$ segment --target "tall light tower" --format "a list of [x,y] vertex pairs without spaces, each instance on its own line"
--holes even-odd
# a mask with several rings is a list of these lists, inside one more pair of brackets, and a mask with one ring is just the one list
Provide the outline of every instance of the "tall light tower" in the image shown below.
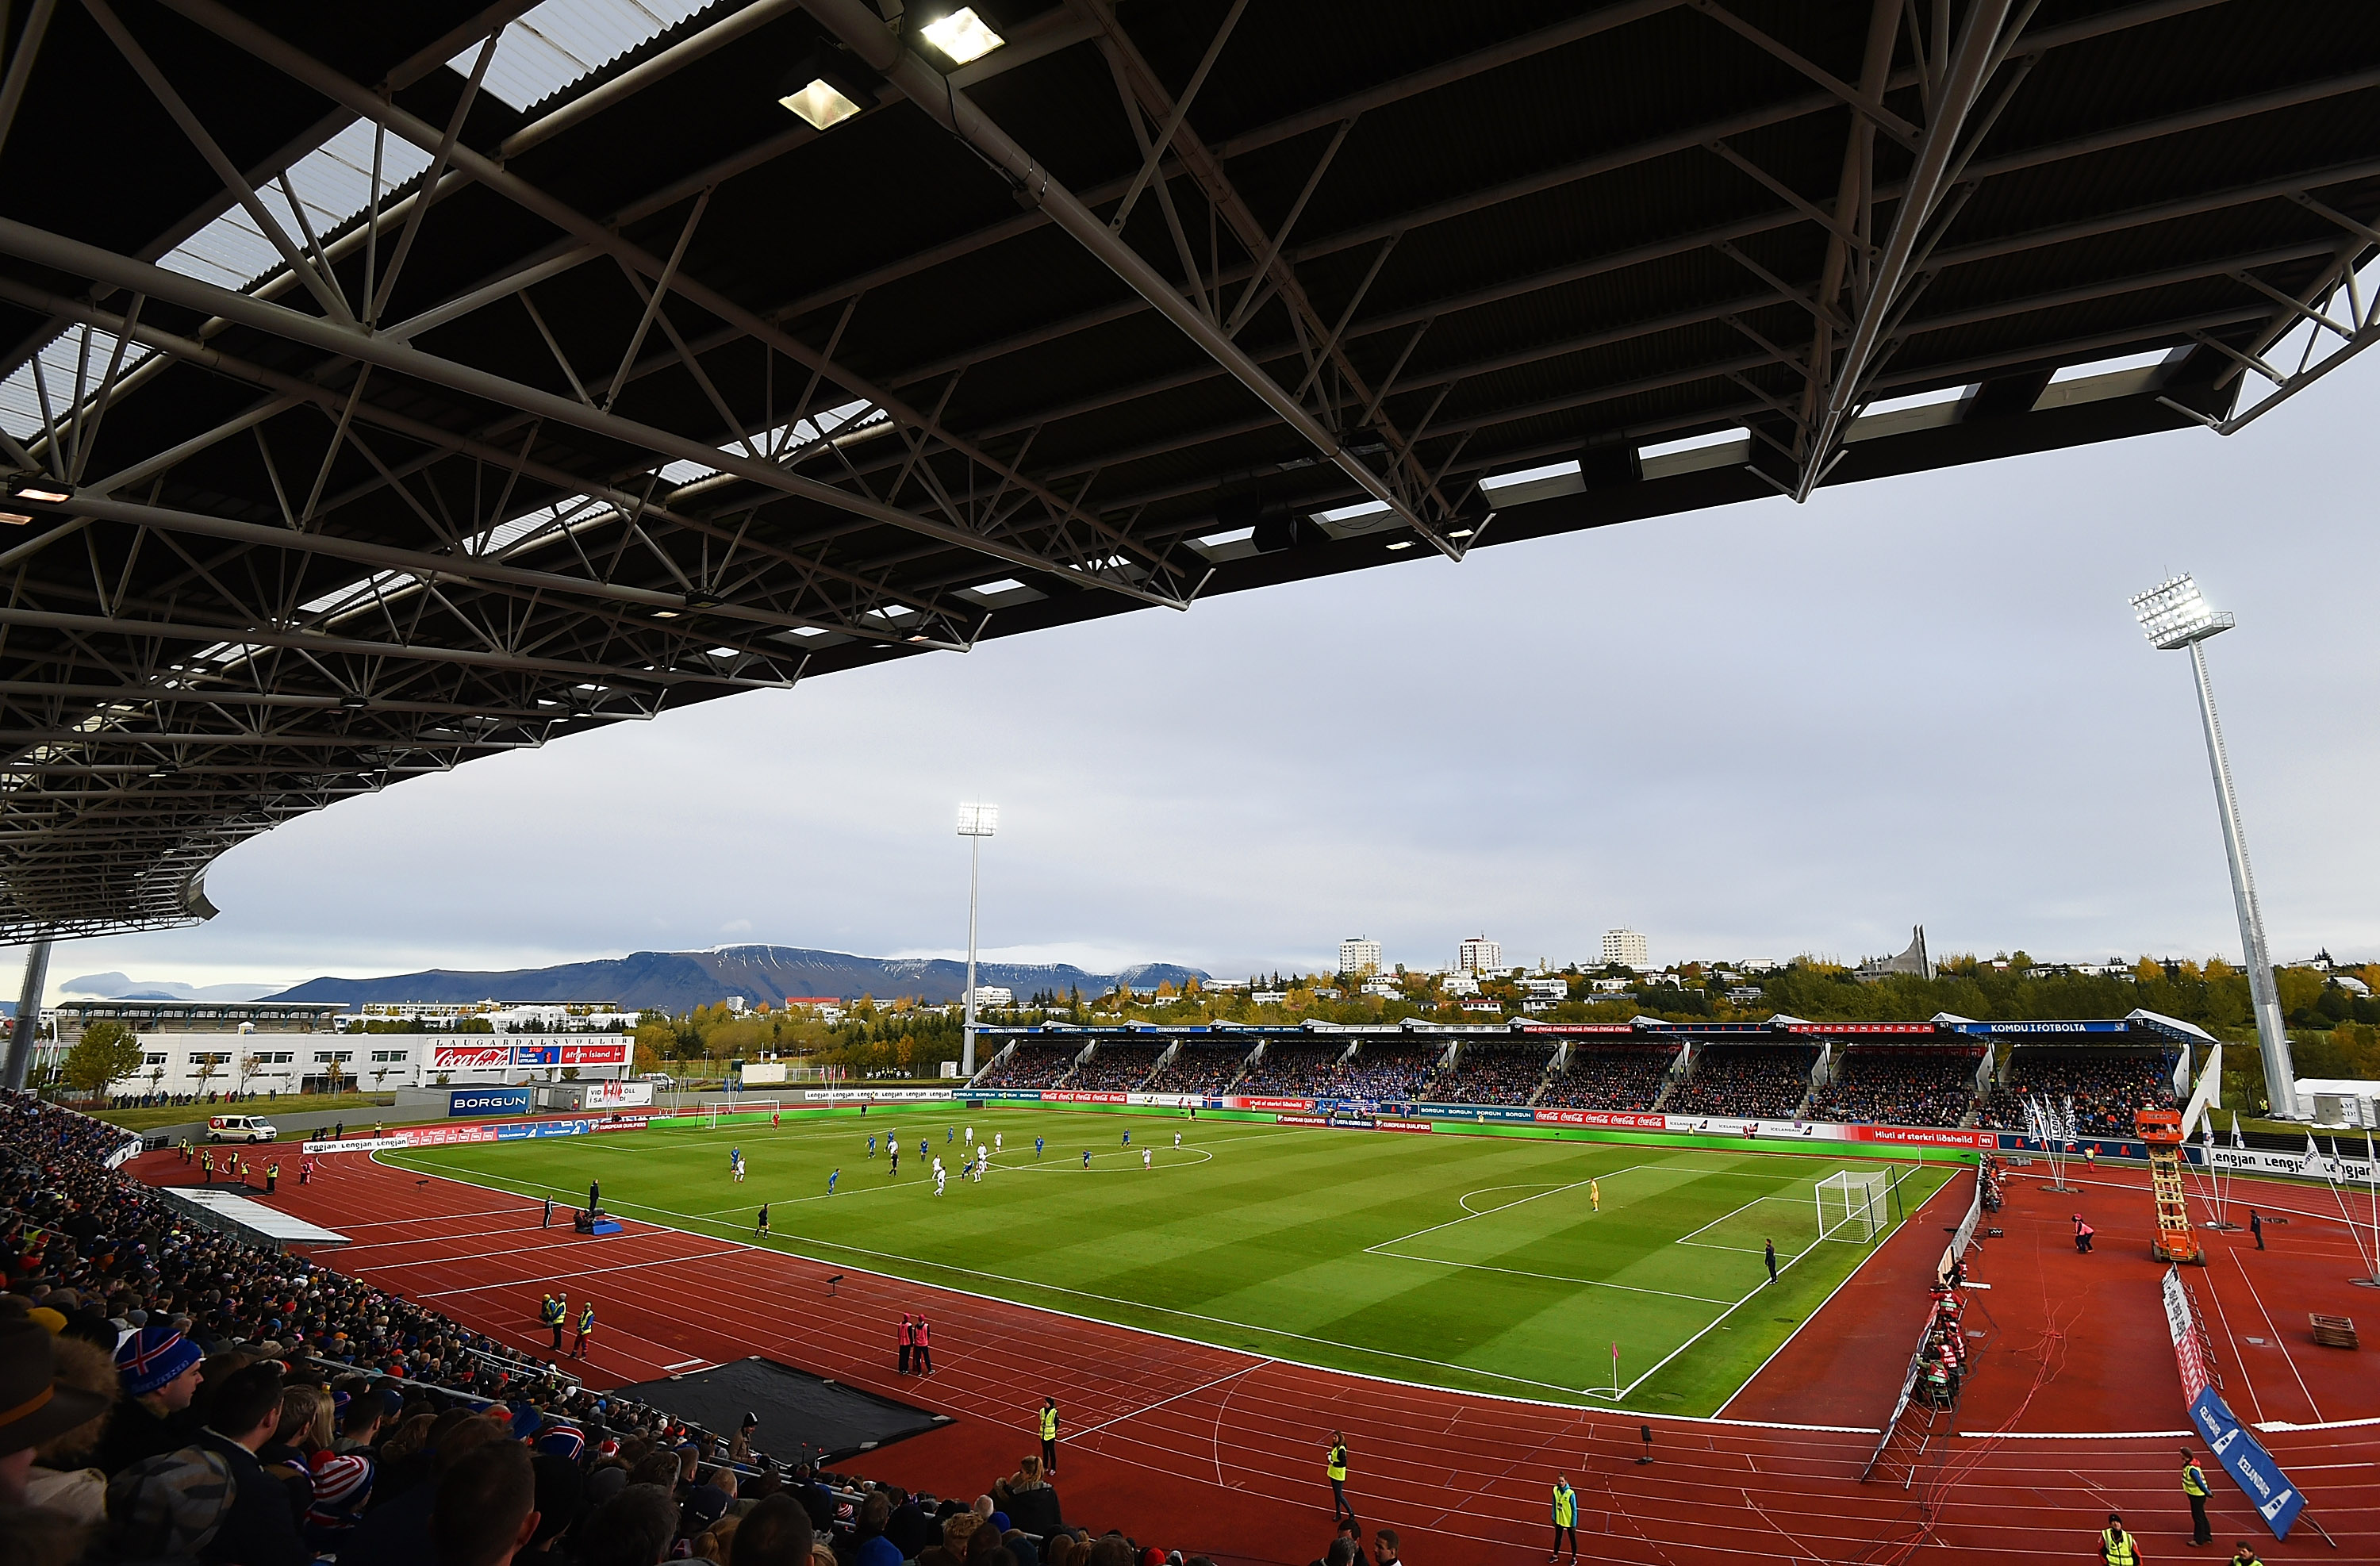
[[971,1079],[976,1073],[978,905],[980,843],[996,834],[998,807],[992,804],[963,803],[958,807],[957,833],[970,839],[971,848],[968,946],[962,1070],[963,1076]]
[[2131,601],[2145,636],[2157,649],[2188,649],[2191,656],[2227,853],[2238,921],[2241,935],[2271,1112],[2276,1118],[2301,1119],[2294,1089],[2294,1069],[2284,1025],[2203,646],[2206,640],[2234,626],[2234,615],[2208,606],[2190,575],[2184,573],[2134,597]]

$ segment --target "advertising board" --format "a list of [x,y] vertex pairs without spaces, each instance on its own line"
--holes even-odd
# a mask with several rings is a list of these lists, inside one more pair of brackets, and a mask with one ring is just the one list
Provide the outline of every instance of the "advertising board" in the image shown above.
[[1540,1109],[1533,1111],[1535,1123],[1542,1124],[1661,1131],[1670,1129],[1669,1117],[1661,1113],[1574,1109]]
[[1537,1111],[1528,1107],[1509,1105],[1483,1106],[1446,1103],[1417,1103],[1410,1107],[1415,1113],[1440,1119],[1456,1119],[1479,1123],[1536,1123]]
[[452,1117],[525,1114],[533,1111],[532,1089],[527,1086],[492,1086],[454,1089],[450,1096],[448,1114]]
[[1886,1145],[1950,1147],[1994,1147],[1998,1142],[1997,1135],[1987,1130],[1866,1125],[1841,1127],[1840,1132],[1847,1139]]
[[512,1047],[501,1043],[442,1044],[432,1046],[430,1069],[435,1071],[505,1069],[513,1063]]
[[1311,1113],[1315,1108],[1315,1101],[1309,1098],[1233,1097],[1224,1099],[1224,1107],[1239,1110],[1301,1114]]
[[1095,1091],[1045,1090],[1039,1095],[1042,1102],[1111,1104],[1123,1104],[1128,1102],[1128,1095],[1122,1091]]
[[2230,1475],[2277,1539],[2285,1540],[2305,1500],[2252,1432],[2242,1426],[2218,1392],[2210,1386],[2200,1391],[2191,1404],[2191,1419],[2225,1471]]

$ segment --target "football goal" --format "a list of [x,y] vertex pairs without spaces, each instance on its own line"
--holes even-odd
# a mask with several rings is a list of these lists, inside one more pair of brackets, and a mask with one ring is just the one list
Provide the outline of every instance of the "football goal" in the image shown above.
[[1858,1243],[1871,1242],[1888,1224],[1891,1176],[1884,1171],[1840,1171],[1816,1182],[1815,1195],[1818,1239]]
[[781,1110],[781,1102],[775,1099],[740,1099],[733,1101],[708,1101],[704,1107],[703,1117],[705,1128],[713,1130],[737,1124],[765,1123]]

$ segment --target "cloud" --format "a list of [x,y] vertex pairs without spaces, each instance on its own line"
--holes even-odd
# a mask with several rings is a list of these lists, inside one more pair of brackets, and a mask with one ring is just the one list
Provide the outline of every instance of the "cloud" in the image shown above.
[[[174,972],[195,983],[432,966],[504,967],[716,942],[722,934],[863,953],[965,953],[969,862],[951,813],[961,798],[998,801],[1002,833],[982,845],[983,949],[1086,965],[1177,960],[1228,976],[1322,963],[1357,931],[1385,941],[1390,960],[1430,966],[1483,931],[1517,962],[1591,956],[1611,925],[1645,930],[1657,958],[1897,953],[1921,920],[1935,952],[2023,947],[2040,957],[2239,952],[2188,662],[2141,641],[2126,597],[2185,567],[2240,625],[2208,649],[2275,954],[2380,957],[2380,835],[2359,830],[2380,764],[2380,617],[2370,612],[2380,552],[2357,463],[2380,367],[2360,359],[2231,442],[2192,431],[1826,491],[1805,507],[1775,499],[1231,596],[1183,614],[1131,613],[737,698],[461,768],[289,823],[226,856],[208,880],[223,916],[203,929],[120,936],[60,949],[53,974]],[[491,895],[490,864],[505,865],[517,894]]]

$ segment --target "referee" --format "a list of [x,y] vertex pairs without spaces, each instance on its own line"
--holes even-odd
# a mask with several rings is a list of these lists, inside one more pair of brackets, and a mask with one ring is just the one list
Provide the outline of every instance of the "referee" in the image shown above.
[[1060,1425],[1060,1414],[1053,1399],[1046,1395],[1039,1414],[1039,1432],[1045,1476],[1054,1478],[1057,1473],[1057,1440]]

